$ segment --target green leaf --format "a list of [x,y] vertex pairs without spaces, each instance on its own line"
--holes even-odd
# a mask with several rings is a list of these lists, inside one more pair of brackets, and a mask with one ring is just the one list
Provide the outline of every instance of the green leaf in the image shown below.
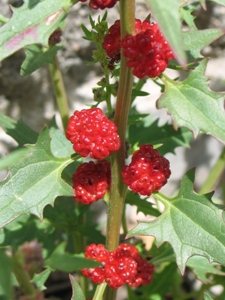
[[179,129],[175,131],[172,125],[166,124],[160,127],[158,125],[158,120],[153,122],[151,116],[148,116],[137,123],[129,127],[129,141],[132,145],[139,144],[139,145],[144,144],[154,144],[152,145],[163,144],[159,149],[160,155],[164,155],[169,152],[174,153],[175,148],[180,146],[185,147],[189,147],[189,143],[193,138],[193,137],[189,130],[185,129],[186,128]]
[[166,0],[166,6],[164,1],[146,0],[150,7],[152,12],[158,23],[164,35],[172,48],[177,59],[181,65],[185,65],[186,61],[186,57],[184,49],[184,44],[182,28],[180,19],[179,10],[179,0]]
[[[0,248],[0,266],[1,264],[0,273],[0,289],[2,290],[2,294],[3,294],[6,300],[12,299],[12,289],[11,278],[12,268],[10,259],[7,256],[4,248]],[[1,296],[1,292],[0,294]]]
[[51,273],[51,270],[49,269],[47,269],[38,274],[35,274],[32,280],[32,281],[36,286],[38,289],[42,291],[46,289],[45,285],[44,285],[48,278]]
[[146,215],[149,215],[158,217],[160,214],[158,210],[152,207],[153,204],[147,201],[147,197],[146,199],[140,199],[140,196],[130,191],[128,191],[126,198],[126,204],[135,205],[137,208],[137,214],[138,212],[142,212]]
[[61,177],[61,173],[66,166],[71,162],[70,159],[65,160],[57,158],[52,154],[50,147],[50,138],[48,129],[46,126],[41,133],[36,144],[27,146],[28,150],[27,155],[11,168],[8,178],[4,181],[0,183],[0,228],[21,215],[26,214],[33,214],[42,219],[43,208],[48,204],[53,204],[56,197],[59,196],[69,196],[73,195],[72,187],[64,182]]
[[90,268],[94,267],[99,266],[99,263],[95,261],[84,258],[84,254],[70,254],[65,252],[65,243],[61,243],[56,249],[54,252],[46,262],[46,265],[53,269],[58,270],[69,273],[71,272],[78,271],[83,268]]
[[69,275],[69,276],[71,283],[73,292],[71,300],[86,300],[85,296],[84,295],[82,290],[76,280],[72,275]]
[[203,57],[200,52],[204,47],[210,44],[224,34],[223,30],[218,28],[219,29],[213,29],[199,30],[194,26],[189,30],[184,32],[185,50],[188,52],[189,62],[197,61],[195,60]]
[[213,283],[211,282],[213,281],[206,277],[207,274],[213,274],[223,276],[225,275],[225,273],[220,270],[219,269],[219,265],[215,263],[211,263],[210,265],[209,261],[204,257],[200,256],[194,256],[189,259],[187,263],[187,266],[193,269],[193,271],[198,278],[200,280],[204,283],[206,284]]
[[224,94],[217,93],[210,90],[207,84],[207,80],[204,74],[206,66],[207,60],[203,60],[200,64],[194,71],[190,72],[189,76],[183,82],[176,82],[169,79],[165,80],[166,91],[158,101],[158,108],[166,108],[168,112],[172,117],[174,121],[174,125],[176,128],[184,126],[193,132],[195,138],[201,130],[204,133],[209,134],[225,143],[225,125],[224,102]]
[[72,4],[72,0],[25,0],[23,5],[18,8],[12,8],[13,12],[13,16],[5,25],[0,28],[0,61],[14,53],[20,49],[26,46],[33,44],[41,44],[47,47],[48,45],[48,40],[50,36],[57,28],[61,27],[62,23],[66,17],[68,9]]
[[220,4],[225,6],[225,0],[210,0],[212,1]]
[[0,127],[2,127],[4,131],[18,142],[18,143],[20,147],[24,145],[25,144],[33,144],[37,141],[38,135],[38,134],[29,127],[26,124],[19,120],[20,121],[15,121],[6,115],[0,114]]
[[62,46],[55,46],[48,49],[41,48],[39,45],[30,45],[25,48],[25,50],[26,58],[22,64],[21,69],[21,73],[20,71],[21,76],[25,76],[30,74],[45,65],[49,63],[53,63],[53,58],[60,49],[62,49]]
[[205,293],[204,294],[204,300],[213,300],[213,298],[211,298],[211,296]]
[[151,235],[156,237],[156,245],[159,246],[165,242],[169,242],[173,248],[176,256],[177,263],[182,273],[183,273],[188,259],[192,256],[199,255],[206,257],[210,262],[214,261],[219,263],[225,265],[225,225],[223,217],[223,210],[212,203],[211,198],[212,194],[200,195],[196,194],[193,190],[194,175],[194,171],[190,170],[184,177],[181,183],[179,194],[175,197],[170,199],[159,193],[155,193],[154,197],[165,205],[165,210],[160,217],[151,222],[141,222],[133,229],[128,234],[129,237],[136,235]]
[[20,149],[18,150],[13,152],[7,155],[7,156],[0,159],[0,170],[2,170],[10,167],[17,163],[17,161],[23,157],[25,157],[24,156],[28,150],[29,149]]

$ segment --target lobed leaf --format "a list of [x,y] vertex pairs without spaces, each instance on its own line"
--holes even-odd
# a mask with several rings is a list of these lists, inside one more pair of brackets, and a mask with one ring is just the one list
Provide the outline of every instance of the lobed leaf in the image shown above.
[[69,0],[25,0],[23,5],[21,7],[17,8],[12,7],[13,15],[11,19],[4,25],[0,29],[0,61],[26,46],[34,44],[40,44],[44,46],[48,46],[48,40],[50,36],[56,29],[60,27],[66,16],[69,8],[73,3],[71,3],[75,1]]
[[173,117],[175,129],[183,126],[192,131],[195,137],[201,132],[211,135],[225,143],[225,125],[224,102],[224,94],[217,93],[210,90],[207,84],[207,80],[204,74],[206,66],[207,60],[203,60],[195,70],[190,72],[189,76],[183,82],[176,82],[167,78],[165,81],[165,85],[166,91],[159,100],[157,104],[158,108],[166,108],[168,112]]
[[159,246],[165,242],[169,242],[173,248],[178,266],[183,274],[188,259],[192,256],[197,255],[206,257],[211,262],[213,261],[225,265],[225,225],[223,217],[223,210],[211,202],[211,198],[212,194],[200,195],[196,194],[193,190],[194,175],[194,171],[190,170],[184,177],[181,183],[179,194],[175,197],[170,199],[158,193],[154,196],[165,205],[165,210],[160,217],[151,222],[139,222],[139,224],[128,233],[129,237],[136,235],[151,235],[156,237],[156,245]]
[[54,201],[57,196],[69,196],[73,195],[72,187],[70,187],[61,177],[62,170],[72,161],[69,159],[61,159],[54,156],[51,151],[49,131],[46,126],[41,133],[36,144],[26,146],[29,150],[23,158],[19,160],[17,164],[12,167],[6,180],[0,183],[0,227],[2,227],[21,215],[26,214],[33,214],[42,219],[43,210],[46,205],[49,204],[53,205]]

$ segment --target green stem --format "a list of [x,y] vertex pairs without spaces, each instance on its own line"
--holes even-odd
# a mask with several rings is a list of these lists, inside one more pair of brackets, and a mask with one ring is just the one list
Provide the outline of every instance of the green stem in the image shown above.
[[61,118],[64,130],[66,130],[68,124],[69,118],[69,109],[67,97],[65,89],[62,75],[57,57],[58,56],[54,56],[53,59],[54,60],[53,64],[49,64],[50,70],[50,72],[52,80],[58,108]]
[[[103,296],[105,289],[107,285],[107,283],[103,283],[99,285],[98,285],[95,292],[93,300],[101,300]],[[109,298],[108,300],[110,300]]]
[[225,148],[224,148],[219,158],[214,166],[210,172],[210,173],[207,179],[199,191],[199,194],[205,194],[213,190],[214,189],[222,174],[225,168]]
[[31,299],[35,297],[38,291],[30,281],[30,280],[29,276],[20,263],[17,257],[16,256],[12,258],[12,260],[13,272],[20,285],[24,291],[25,295],[29,296]]
[[[133,79],[132,70],[127,68],[125,57],[121,56],[121,60],[120,77],[117,101],[116,105],[114,121],[118,128],[118,132],[121,142],[120,150],[112,155],[111,163],[112,171],[111,198],[109,202],[108,209],[107,229],[106,240],[106,247],[110,252],[118,247],[121,223],[124,206],[124,202],[127,188],[123,182],[121,175],[121,172],[125,162],[126,146],[125,147],[126,137],[126,133],[128,117],[130,108],[131,98]],[[129,33],[133,33],[134,29],[135,11],[135,0],[124,0],[120,2],[120,9],[121,31],[122,37]]]
[[111,98],[111,90],[109,77],[109,73],[107,71],[106,74],[106,84],[107,82],[106,89],[106,101],[108,113],[110,115],[112,111]]

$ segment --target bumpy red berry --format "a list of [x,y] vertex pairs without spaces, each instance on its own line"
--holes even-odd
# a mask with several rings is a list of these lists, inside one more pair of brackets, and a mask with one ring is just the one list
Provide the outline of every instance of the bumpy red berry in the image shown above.
[[109,189],[111,176],[110,163],[107,161],[103,160],[96,163],[90,160],[90,162],[81,164],[73,175],[72,178],[73,183],[74,195],[75,200],[84,204],[90,204],[100,199],[102,199],[108,189]]
[[105,50],[108,56],[109,57],[115,59],[113,58],[119,57],[120,53],[121,46],[120,31],[120,20],[116,20],[114,24],[109,28],[109,30],[108,34],[105,35],[104,40],[102,46],[104,50]]
[[153,78],[160,75],[164,71],[168,64],[168,60],[175,58],[167,42],[164,38],[157,24],[151,23],[146,19],[142,24],[138,23],[139,28],[137,30],[135,36],[131,35],[127,35],[122,39],[121,45],[123,49],[123,55],[128,58],[127,65],[128,67],[133,68],[133,74],[139,78],[143,78],[147,76]]
[[136,193],[140,193],[141,195],[150,196],[152,192],[158,191],[161,187],[167,183],[167,179],[169,178],[171,173],[169,161],[165,158],[161,156],[157,150],[153,149],[152,145],[141,145],[140,150],[137,150],[133,155],[132,160],[130,164],[123,167],[122,174],[123,179],[125,184],[129,186],[132,191]]
[[117,151],[120,147],[120,140],[117,132],[117,128],[115,124],[105,116],[100,108],[91,108],[89,109],[84,109],[80,111],[76,110],[72,116],[71,116],[67,127],[66,134],[67,139],[73,143],[73,149],[83,157],[87,157],[89,154],[91,158],[99,159],[103,159],[109,156],[112,152]]
[[[99,9],[111,8],[115,5],[117,1],[120,1],[118,0],[90,0],[89,5],[91,8],[96,10]],[[86,2],[86,0],[79,0],[82,2]]]

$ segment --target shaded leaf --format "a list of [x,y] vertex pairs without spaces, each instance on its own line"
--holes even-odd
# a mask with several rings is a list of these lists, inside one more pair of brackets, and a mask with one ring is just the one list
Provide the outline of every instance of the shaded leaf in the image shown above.
[[211,281],[206,275],[210,273],[211,274],[219,275],[221,276],[225,276],[225,273],[218,269],[219,265],[215,263],[211,263],[210,265],[209,261],[204,257],[200,256],[195,256],[193,257],[192,257],[188,260],[187,265],[188,267],[192,268],[193,271],[198,278],[200,280],[204,283],[206,284],[211,283]]
[[184,49],[184,44],[183,35],[180,17],[179,12],[179,0],[166,0],[166,6],[164,1],[146,0],[150,7],[152,12],[158,23],[163,33],[173,50],[177,59],[181,65],[185,65],[186,57]]
[[6,115],[0,114],[0,125],[6,133],[14,139],[20,145],[18,146],[22,146],[25,144],[33,144],[37,141],[38,135],[38,134],[29,127],[23,122],[19,120],[20,121],[15,121]]
[[82,290],[76,280],[73,276],[69,274],[69,276],[71,283],[73,292],[71,300],[86,300],[85,296],[84,295]]
[[3,298],[7,300],[12,299],[12,288],[11,279],[12,267],[10,259],[7,256],[4,248],[0,248],[0,266],[1,264],[0,273],[0,290],[3,290],[1,291],[0,292],[0,296],[4,294]]
[[48,129],[46,126],[41,133],[36,144],[26,146],[29,150],[24,158],[18,161],[18,163],[12,167],[6,180],[0,183],[0,228],[21,215],[26,214],[33,214],[42,219],[42,216],[44,207],[48,204],[53,204],[56,197],[61,195],[68,196],[73,195],[73,189],[61,179],[61,173],[66,166],[71,162],[70,159],[65,160],[57,158],[51,153],[50,144],[50,138]]
[[89,268],[99,266],[99,263],[95,261],[84,258],[84,254],[70,254],[66,252],[65,251],[65,243],[61,243],[55,250],[54,252],[46,262],[46,265],[53,269],[58,270],[69,273],[71,272],[78,271],[83,268]]
[[185,129],[186,128],[179,129],[175,131],[172,125],[168,124],[165,124],[159,128],[158,124],[158,120],[153,122],[151,116],[148,116],[137,123],[130,126],[129,129],[129,142],[134,146],[137,142],[139,145],[144,144],[150,144],[154,145],[161,144],[159,151],[162,156],[169,152],[174,153],[175,148],[180,146],[185,147],[189,147],[189,143],[193,138],[193,137],[189,130]]
[[223,217],[223,210],[212,203],[211,198],[212,194],[200,195],[196,194],[193,190],[194,175],[194,171],[192,170],[186,174],[181,182],[179,194],[175,197],[170,199],[159,193],[155,193],[154,197],[165,205],[165,210],[160,217],[151,222],[139,222],[139,224],[128,233],[128,236],[141,235],[151,235],[156,237],[156,245],[159,246],[165,242],[169,242],[173,248],[176,256],[177,263],[182,273],[183,273],[188,259],[192,256],[199,255],[206,257],[210,262],[214,261],[219,263],[225,265],[225,225]]
[[224,101],[224,94],[220,94],[210,90],[207,84],[207,80],[204,74],[206,66],[207,60],[203,60],[200,64],[194,71],[190,72],[189,76],[183,82],[176,82],[166,78],[165,83],[166,91],[158,101],[158,108],[166,108],[168,112],[172,117],[174,121],[174,125],[176,128],[184,126],[193,132],[195,138],[201,130],[204,133],[209,134],[225,143],[225,124]]
[[0,61],[26,46],[33,44],[41,44],[47,47],[48,45],[48,40],[50,36],[56,29],[60,27],[66,16],[69,8],[72,4],[72,0],[25,0],[23,5],[18,8],[12,8],[13,12],[13,16],[5,25],[0,28]]
[[10,167],[17,163],[17,161],[23,157],[26,153],[28,149],[20,149],[18,150],[17,150],[0,159],[0,170],[2,170]]
[[55,56],[58,51],[58,50],[62,49],[62,46],[55,46],[48,49],[41,48],[39,45],[30,45],[25,48],[25,51],[26,57],[23,63],[22,64],[20,73],[23,77],[24,76],[28,75],[45,65],[49,63],[53,63],[53,56]]

